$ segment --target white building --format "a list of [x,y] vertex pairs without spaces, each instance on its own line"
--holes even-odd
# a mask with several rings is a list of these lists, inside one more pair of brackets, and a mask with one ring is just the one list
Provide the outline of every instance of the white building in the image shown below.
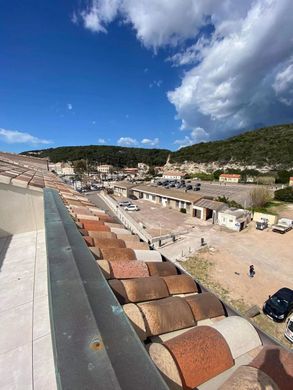
[[219,181],[222,182],[235,183],[239,183],[240,179],[241,179],[241,175],[239,174],[221,174],[219,177]]
[[240,231],[244,229],[248,224],[251,220],[251,214],[248,210],[231,208],[221,211],[218,212],[218,223],[220,226],[224,226],[228,228],[229,229],[236,231]]
[[58,175],[74,175],[75,173],[73,166],[70,163],[58,162],[54,164],[52,163],[49,164],[49,170],[52,171],[54,170]]
[[102,165],[98,165],[97,167],[97,171],[101,173],[107,174],[111,172],[113,168],[113,166],[111,165],[106,164]]
[[163,174],[163,178],[165,179],[172,180],[180,180],[184,178],[185,175],[186,174],[179,171],[167,171]]

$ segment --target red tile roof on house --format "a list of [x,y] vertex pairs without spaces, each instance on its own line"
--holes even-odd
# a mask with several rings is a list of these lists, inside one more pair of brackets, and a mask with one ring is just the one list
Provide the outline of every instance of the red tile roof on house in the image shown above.
[[242,176],[239,174],[221,174],[220,177],[229,178],[239,178]]

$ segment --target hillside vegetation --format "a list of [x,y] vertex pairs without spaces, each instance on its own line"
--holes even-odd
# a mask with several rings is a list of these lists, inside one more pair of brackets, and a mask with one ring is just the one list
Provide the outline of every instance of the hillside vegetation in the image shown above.
[[137,167],[138,163],[142,162],[152,166],[159,166],[165,164],[170,151],[163,149],[153,149],[133,148],[114,146],[89,145],[91,146],[70,146],[25,152],[23,154],[35,155],[38,157],[49,157],[52,162],[69,161],[73,161],[82,159],[86,159],[89,163],[110,164],[116,167]]
[[289,124],[262,128],[257,130],[244,133],[224,140],[197,144],[182,148],[178,151],[172,154],[172,162],[182,162],[186,161],[203,162],[210,162],[215,161],[225,163],[232,161],[247,164],[254,164],[260,167],[267,164],[272,165],[280,165],[288,167],[293,165],[293,124]]
[[224,140],[197,144],[182,148],[175,152],[171,152],[165,149],[153,149],[133,148],[114,146],[102,146],[98,145],[82,146],[70,146],[25,152],[22,154],[28,154],[35,155],[39,157],[49,157],[52,162],[65,161],[72,161],[82,159],[86,159],[90,162],[95,162],[103,164],[110,164],[117,167],[136,167],[138,162],[143,162],[152,166],[160,166],[165,164],[169,154],[171,154],[171,162],[175,163],[178,162],[191,161],[200,163],[217,162],[221,163],[236,162],[246,165],[256,165],[258,168],[266,165],[276,166],[280,169],[285,169],[293,166],[293,124],[288,124],[269,127],[247,132]]

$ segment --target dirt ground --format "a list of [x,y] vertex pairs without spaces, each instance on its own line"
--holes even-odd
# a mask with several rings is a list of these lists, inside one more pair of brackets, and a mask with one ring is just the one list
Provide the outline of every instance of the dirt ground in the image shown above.
[[[149,231],[156,230],[160,222],[162,235],[166,231],[185,231],[174,244],[167,244],[160,248],[161,253],[174,262],[178,261],[179,263],[198,278],[198,263],[192,264],[192,258],[200,256],[206,270],[208,266],[208,276],[201,282],[215,290],[224,300],[226,299],[239,310],[243,313],[251,306],[256,305],[261,309],[265,300],[280,288],[285,287],[293,288],[293,230],[283,235],[273,232],[269,229],[265,231],[255,230],[255,223],[251,222],[247,228],[241,232],[233,232],[219,226],[197,220],[174,210],[166,209],[146,201],[141,200],[136,202],[142,210],[132,215],[135,219],[144,223]],[[289,346],[283,335],[286,323],[276,324],[262,314],[255,318],[255,322],[274,337],[278,338],[283,344]],[[278,209],[280,217],[293,218],[293,205],[283,205]],[[254,278],[249,278],[248,269],[251,264],[254,265],[256,273]],[[206,241],[205,251],[201,247],[201,237]]]

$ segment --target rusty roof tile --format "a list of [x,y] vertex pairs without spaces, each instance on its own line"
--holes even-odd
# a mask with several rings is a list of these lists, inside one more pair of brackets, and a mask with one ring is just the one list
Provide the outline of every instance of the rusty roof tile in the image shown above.
[[107,238],[98,238],[100,239],[94,238],[94,245],[102,249],[107,248],[126,248],[125,242],[123,240]]
[[193,293],[198,292],[198,290],[197,286],[192,277],[191,276],[182,274],[183,275],[176,275],[166,276],[162,277],[166,284],[170,295],[179,294]]
[[196,325],[190,308],[186,302],[180,297],[169,297],[157,300],[152,302],[140,303],[138,305],[144,316],[146,325],[147,335],[152,336],[174,331],[180,329],[190,327]]
[[105,259],[111,261],[116,261],[118,260],[123,261],[127,261],[136,260],[135,252],[131,249],[125,248],[102,248],[101,251],[103,259]]
[[149,272],[151,276],[164,276],[177,275],[177,270],[174,264],[173,264],[169,262],[146,262],[147,266],[148,266]]
[[223,337],[219,332],[212,328],[207,326],[199,326],[188,331],[172,339],[165,342],[164,344],[173,356],[180,370],[184,387],[186,389],[192,389],[214,377],[233,366],[234,362],[228,345]]
[[110,267],[111,271],[111,278],[122,279],[127,279],[138,278],[149,277],[149,274],[148,269],[145,263],[141,261],[136,260],[134,261],[121,261],[117,261],[109,262]]
[[122,280],[122,283],[125,289],[129,302],[133,302],[133,303],[146,301],[168,297],[169,295],[166,285],[162,279],[158,277],[149,277],[147,278],[140,278],[136,279]]
[[225,315],[224,307],[219,299],[213,294],[209,292],[205,292],[200,294],[184,297],[187,303],[189,304],[194,316],[195,320],[198,321],[209,318],[212,318],[220,316]]

